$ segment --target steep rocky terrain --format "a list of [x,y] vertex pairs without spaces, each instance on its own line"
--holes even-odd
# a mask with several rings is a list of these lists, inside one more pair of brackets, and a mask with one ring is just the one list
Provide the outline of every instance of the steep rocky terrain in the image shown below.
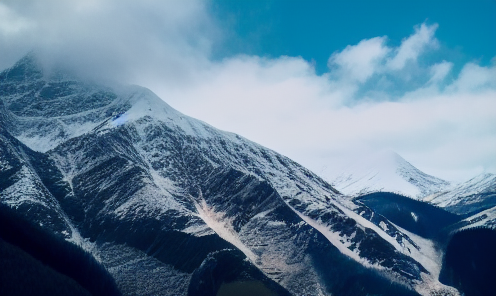
[[226,283],[250,282],[279,294],[306,295],[366,295],[370,293],[388,295],[428,295],[433,292],[457,294],[455,289],[443,285],[437,280],[441,267],[441,254],[430,241],[398,227],[363,203],[343,195],[319,177],[287,158],[237,135],[221,131],[176,111],[148,90],[137,86],[103,85],[82,81],[61,72],[45,70],[31,53],[0,75],[0,200],[32,220],[91,252],[111,272],[123,294],[142,295],[198,294],[213,295]]

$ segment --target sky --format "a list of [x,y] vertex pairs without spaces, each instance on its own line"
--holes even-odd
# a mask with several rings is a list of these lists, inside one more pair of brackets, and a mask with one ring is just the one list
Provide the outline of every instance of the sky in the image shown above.
[[0,0],[0,69],[8,68],[29,51],[34,49],[47,65],[61,65],[89,79],[118,81],[148,87],[174,108],[223,130],[237,133],[293,159],[330,181],[354,160],[385,150],[393,150],[424,172],[452,181],[463,181],[482,172],[496,173],[496,0],[407,1],[363,0],[310,1],[288,0],[218,1],[104,0]]

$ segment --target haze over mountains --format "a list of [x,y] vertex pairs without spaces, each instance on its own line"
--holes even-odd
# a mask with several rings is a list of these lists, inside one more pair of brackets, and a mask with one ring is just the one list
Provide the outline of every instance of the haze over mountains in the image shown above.
[[365,159],[360,159],[348,167],[346,171],[331,180],[331,184],[342,193],[353,196],[359,196],[365,194],[377,192],[392,192],[430,203],[457,214],[465,214],[490,207],[496,205],[496,174],[482,173],[464,182],[458,183],[452,183],[427,174],[419,170],[393,151],[384,151]]
[[[61,71],[48,71],[41,66],[34,54],[29,54],[0,75],[0,200],[33,222],[86,249],[109,270],[124,295],[215,295],[229,284],[280,295],[405,295],[460,294],[450,277],[441,284],[439,277],[444,267],[443,253],[452,232],[473,225],[494,228],[494,176],[481,177],[452,189],[449,183],[421,172],[396,154],[387,154],[377,163],[386,165],[386,171],[376,171],[374,163],[359,173],[347,173],[332,186],[315,174],[286,157],[235,134],[224,132],[174,110],[149,90],[138,86],[104,85],[81,80]],[[386,197],[369,198],[370,204],[350,196],[388,190],[420,199],[430,196],[429,202],[453,210],[451,214],[444,210],[419,201],[414,204],[398,195],[397,202],[406,210],[395,214],[384,209]],[[442,227],[423,233],[420,226],[427,211],[438,211]],[[470,212],[471,217],[455,215]]]
[[416,168],[396,153],[392,151],[384,151],[363,159],[359,159],[338,176],[334,178],[331,182],[337,189],[346,194],[351,195],[356,195],[380,191],[394,192],[418,199],[431,193],[438,192],[450,186],[449,182],[429,175],[422,172]]

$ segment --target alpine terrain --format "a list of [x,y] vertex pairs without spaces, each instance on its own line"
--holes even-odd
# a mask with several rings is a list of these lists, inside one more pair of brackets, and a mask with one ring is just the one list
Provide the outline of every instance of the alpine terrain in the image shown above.
[[359,161],[337,177],[332,182],[339,190],[353,196],[355,201],[361,202],[399,227],[435,242],[436,246],[443,250],[443,263],[439,279],[442,283],[456,287],[466,295],[492,295],[496,293],[496,285],[492,279],[496,276],[496,258],[493,251],[496,247],[496,175],[489,173],[483,173],[459,184],[451,183],[423,173],[394,152],[389,151],[381,153],[368,159]]
[[467,214],[473,212],[479,211],[496,206],[496,175],[489,173],[483,173],[467,181],[454,186],[448,190],[443,190],[424,197],[423,200],[425,201],[444,208],[452,212],[460,214]]
[[[138,86],[111,84],[104,85],[80,79],[61,70],[44,68],[33,53],[28,55],[0,74],[0,201],[31,221],[90,252],[112,275],[121,293],[125,295],[233,295],[237,289],[261,295],[459,295],[460,286],[450,277],[457,269],[447,269],[447,280],[441,283],[439,277],[444,265],[443,255],[447,240],[438,239],[438,235],[418,233],[417,229],[393,220],[359,199],[343,194],[316,175],[288,158],[235,134],[225,132],[176,111],[149,90]],[[401,167],[399,177],[412,186],[408,193],[417,198],[448,186],[447,182],[424,174],[396,155]],[[446,214],[446,227],[460,223],[466,218],[438,209]],[[336,187],[347,194],[354,194],[343,185]]]
[[392,151],[383,151],[367,158],[359,160],[352,164],[337,176],[332,178],[331,183],[334,184],[335,188],[348,195],[357,196],[363,194],[382,191],[385,192],[393,192],[408,196],[417,199],[445,188],[449,187],[449,182],[432,176],[420,171],[396,153]]
[[[336,177],[331,178],[331,184],[341,192],[362,200],[366,196],[373,194],[375,200],[378,196],[385,196],[378,193],[392,193],[428,203],[465,218],[475,215],[479,217],[478,213],[485,211],[488,226],[496,224],[496,216],[490,214],[496,211],[496,175],[489,173],[483,173],[472,178],[468,181],[456,184],[429,175],[419,170],[393,151],[384,151],[367,159],[358,161],[350,166]],[[466,221],[475,221],[475,216]],[[478,222],[477,226],[484,226]],[[388,202],[395,202],[394,199]],[[383,199],[379,199],[381,204]]]

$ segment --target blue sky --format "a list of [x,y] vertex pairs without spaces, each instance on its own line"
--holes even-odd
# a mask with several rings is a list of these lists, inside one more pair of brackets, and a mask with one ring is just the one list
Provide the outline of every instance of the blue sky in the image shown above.
[[420,0],[416,1],[400,1],[388,0],[368,1],[364,0],[316,1],[283,0],[263,1],[239,1],[222,0],[212,2],[210,9],[217,20],[225,27],[229,28],[230,34],[214,53],[219,58],[240,53],[271,57],[277,57],[282,55],[300,56],[309,61],[314,61],[317,73],[327,72],[327,60],[332,52],[343,49],[348,45],[357,43],[363,39],[378,36],[387,36],[389,45],[399,45],[401,40],[413,32],[413,26],[422,23],[436,23],[440,25],[435,35],[441,42],[441,49],[430,58],[442,57],[461,64],[471,60],[476,60],[486,66],[496,54],[496,1],[490,0],[469,1],[465,0],[441,1]]
[[448,180],[462,181],[483,172],[496,172],[496,13],[496,0],[410,1],[295,1],[252,1],[72,0],[2,0],[0,4],[0,69],[7,68],[26,53],[34,49],[46,66],[61,65],[83,77],[99,81],[108,79],[148,87],[174,108],[223,130],[234,132],[292,158],[329,180],[355,159],[386,150],[394,150],[423,171]]

